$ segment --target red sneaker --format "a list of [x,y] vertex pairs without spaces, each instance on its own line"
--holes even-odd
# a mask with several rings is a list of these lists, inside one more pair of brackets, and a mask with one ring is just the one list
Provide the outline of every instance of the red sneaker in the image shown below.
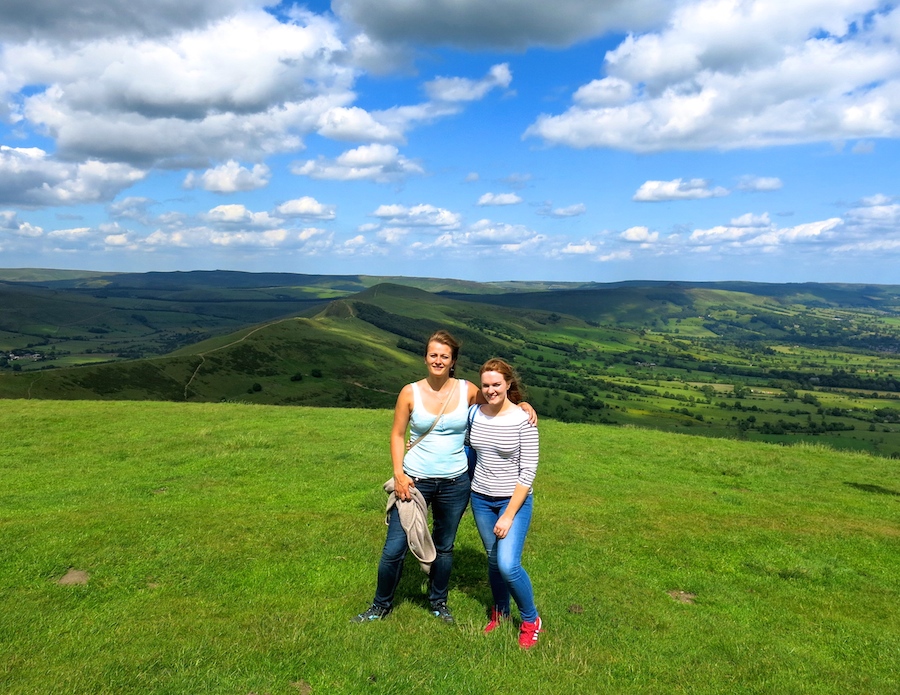
[[542,630],[542,622],[539,616],[535,622],[524,622],[521,624],[519,638],[519,646],[524,649],[528,649],[536,645],[538,639],[538,635]]
[[490,619],[483,632],[486,634],[491,632],[498,627],[499,627],[501,620],[508,620],[510,615],[500,612],[496,607],[492,607],[490,615]]

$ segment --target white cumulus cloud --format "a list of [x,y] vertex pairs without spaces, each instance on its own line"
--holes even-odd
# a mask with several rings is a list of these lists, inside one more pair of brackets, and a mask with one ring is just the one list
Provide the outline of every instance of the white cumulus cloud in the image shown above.
[[559,251],[560,253],[574,255],[590,255],[596,253],[599,247],[590,241],[586,241],[579,244],[569,243]]
[[423,248],[431,248],[458,252],[471,247],[496,249],[513,254],[522,254],[539,250],[546,240],[545,236],[523,225],[510,224],[486,219],[482,219],[464,228],[448,232],[438,237],[431,246],[423,244]]
[[497,194],[488,192],[482,195],[477,202],[477,205],[482,206],[499,206],[514,205],[522,202],[523,199],[515,193],[503,193]]
[[131,240],[137,248],[160,251],[184,249],[194,249],[212,251],[216,249],[230,248],[266,251],[296,251],[308,255],[314,255],[324,251],[332,246],[332,235],[324,230],[313,228],[298,230],[289,230],[281,228],[259,230],[245,229],[231,229],[206,226],[192,226],[181,229],[160,229],[145,237]]
[[751,213],[745,213],[745,214],[731,220],[731,226],[735,227],[754,228],[766,228],[770,226],[771,222],[768,213],[763,213],[759,215]]
[[347,151],[332,160],[323,157],[296,164],[291,169],[292,173],[302,176],[308,176],[314,179],[327,179],[343,181],[366,180],[383,183],[399,180],[411,175],[425,173],[420,164],[401,155],[395,146],[375,143]]
[[0,211],[0,232],[10,233],[17,236],[33,238],[43,236],[43,229],[28,222],[23,221],[18,218],[18,214],[14,211]]
[[243,205],[238,204],[216,206],[203,216],[206,221],[218,225],[232,227],[244,227],[271,228],[281,225],[283,221],[277,218],[273,218],[268,212],[252,212]]
[[788,3],[765,0],[688,0],[675,4],[663,30],[631,34],[605,56],[605,77],[577,89],[572,107],[558,115],[543,114],[526,130],[526,136],[540,137],[550,143],[577,147],[606,147],[638,152],[743,148],[850,139],[896,137],[900,134],[900,54],[895,48],[900,35],[900,7],[871,0],[804,0]]
[[244,167],[234,160],[229,161],[213,169],[209,169],[199,176],[192,172],[188,174],[184,182],[184,187],[189,189],[198,188],[217,193],[230,193],[260,189],[268,185],[271,172],[265,164],[255,164],[251,170]]
[[375,217],[380,218],[384,224],[403,227],[435,227],[449,229],[460,227],[461,216],[446,209],[440,208],[427,204],[422,204],[409,207],[400,204],[380,205],[372,214]]
[[336,209],[334,205],[326,205],[321,203],[314,198],[309,196],[305,196],[300,198],[291,200],[281,204],[276,208],[276,212],[280,215],[285,217],[292,218],[296,217],[301,218],[327,220],[333,220],[336,216]]
[[573,96],[575,102],[585,107],[600,106],[609,106],[618,105],[629,101],[633,97],[634,89],[630,83],[625,80],[614,77],[607,77],[602,79],[595,80],[579,88]]
[[633,196],[633,200],[639,202],[654,202],[680,200],[693,200],[724,196],[728,195],[728,190],[721,187],[710,188],[709,182],[703,179],[692,179],[686,180],[679,178],[671,181],[659,181],[653,180],[645,182]]
[[485,77],[479,80],[474,80],[458,77],[439,77],[425,85],[426,91],[430,98],[438,101],[453,102],[462,102],[480,100],[489,92],[496,88],[508,88],[512,80],[512,75],[508,63],[504,63],[493,66]]
[[832,218],[786,227],[779,227],[771,222],[767,214],[756,216],[749,213],[733,220],[727,225],[721,225],[706,229],[697,229],[692,232],[689,238],[691,242],[706,246],[724,243],[734,248],[756,248],[763,247],[769,249],[783,245],[822,242],[835,239],[835,233],[845,225],[843,218]]
[[96,236],[95,230],[89,227],[80,227],[78,228],[70,228],[54,230],[48,234],[48,237],[56,241],[69,242],[81,242]]
[[401,243],[409,236],[410,230],[407,228],[390,227],[377,231],[376,237],[386,243],[392,245]]
[[773,246],[783,244],[793,244],[820,241],[828,238],[837,229],[843,225],[843,220],[839,218],[830,218],[826,220],[805,223],[788,228],[774,229],[763,233],[746,242],[749,244],[759,246]]
[[88,202],[99,202],[111,200],[118,192],[144,178],[145,172],[127,165],[90,160],[80,163],[60,162],[39,148],[13,148],[3,145],[0,148],[0,203],[33,207],[57,205],[72,205]]
[[376,116],[361,108],[355,106],[351,107],[334,107],[323,113],[318,119],[317,130],[320,135],[333,139],[343,141],[357,141],[380,142],[403,141],[404,131],[409,124],[401,119],[393,119],[393,123],[387,124],[380,122]]
[[647,227],[641,226],[636,226],[628,229],[621,233],[620,237],[626,241],[636,243],[644,243],[644,244],[656,242],[659,238],[659,232],[651,232]]
[[58,155],[68,160],[99,159],[145,166],[152,164],[197,166],[196,162],[237,158],[259,161],[268,154],[300,149],[303,135],[315,131],[323,114],[336,107],[348,105],[355,97],[351,89],[356,76],[351,66],[346,65],[346,48],[333,21],[306,12],[293,21],[281,21],[260,9],[250,8],[197,26],[155,35],[110,35],[75,44],[64,42],[9,43],[0,54],[0,75],[4,75],[8,93],[30,87],[21,99],[20,123],[45,132],[56,141]]
[[697,229],[692,232],[689,240],[704,244],[712,244],[717,242],[730,241],[735,241],[752,234],[753,232],[752,228],[736,225],[727,226],[723,225],[719,225],[708,229]]

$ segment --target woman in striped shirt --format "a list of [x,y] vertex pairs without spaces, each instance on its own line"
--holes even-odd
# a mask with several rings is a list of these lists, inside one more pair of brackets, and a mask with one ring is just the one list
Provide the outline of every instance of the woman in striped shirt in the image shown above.
[[480,368],[481,388],[486,404],[474,407],[470,419],[469,444],[477,451],[477,461],[472,482],[471,506],[477,527],[487,552],[489,579],[493,597],[490,619],[484,631],[489,633],[499,626],[501,620],[510,618],[510,596],[515,600],[522,620],[519,637],[520,646],[527,649],[535,645],[543,625],[535,607],[531,580],[521,564],[522,551],[531,520],[533,503],[532,484],[537,470],[539,449],[538,431],[516,404],[523,399],[520,381],[510,365],[500,359],[491,359]]

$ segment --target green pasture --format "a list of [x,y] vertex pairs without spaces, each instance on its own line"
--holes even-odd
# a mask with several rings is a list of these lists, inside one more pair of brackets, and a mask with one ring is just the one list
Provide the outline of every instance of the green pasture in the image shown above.
[[[752,389],[752,395],[735,399],[733,384],[702,384],[714,390],[711,397],[696,387],[679,381],[643,382],[634,379],[607,377],[605,382],[625,387],[641,387],[642,394],[599,388],[591,410],[582,407],[584,401],[552,389],[532,389],[537,410],[558,417],[570,418],[572,408],[583,421],[637,425],[665,431],[687,431],[696,435],[765,441],[782,444],[802,441],[827,444],[838,449],[861,450],[900,459],[900,422],[873,424],[873,412],[883,408],[900,410],[899,400],[884,398],[855,398],[849,395],[818,391],[797,393],[797,397],[787,399],[779,389]],[[787,431],[781,434],[767,433],[765,427],[790,426],[790,422],[807,429],[814,422],[815,431]],[[800,399],[805,395],[814,395],[817,404],[808,404]],[[833,414],[833,408],[842,408],[842,414]]]
[[799,694],[892,693],[900,691],[900,574],[900,468],[897,461],[810,445],[786,447],[542,419],[534,521],[524,555],[546,630],[535,650],[520,652],[512,625],[485,637],[481,632],[489,599],[484,555],[469,515],[459,533],[450,600],[458,622],[447,626],[429,616],[419,567],[408,562],[394,613],[382,623],[359,625],[348,620],[371,601],[382,538],[391,411],[191,403],[6,400],[0,441],[0,559],[0,689],[4,694],[251,693],[491,693],[526,687],[540,693],[748,693]]

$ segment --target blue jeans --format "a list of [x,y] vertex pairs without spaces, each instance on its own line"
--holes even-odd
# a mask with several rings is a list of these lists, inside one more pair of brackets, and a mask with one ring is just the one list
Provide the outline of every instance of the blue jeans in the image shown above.
[[521,558],[525,540],[531,522],[533,507],[533,495],[529,494],[517,513],[505,538],[499,540],[493,530],[496,523],[507,507],[510,498],[491,497],[474,492],[470,495],[474,520],[488,556],[488,576],[495,607],[504,614],[510,614],[510,595],[515,601],[524,622],[534,622],[538,616],[534,601],[532,583],[527,573],[521,565]]
[[[436,549],[436,558],[432,564],[429,579],[429,599],[431,603],[446,601],[448,596],[454,544],[459,524],[469,502],[470,490],[470,478],[465,473],[453,479],[435,478],[414,478],[415,486],[423,496],[431,512],[433,524],[432,538]],[[395,592],[401,578],[408,547],[407,537],[400,523],[398,513],[395,506],[389,515],[387,536],[379,565],[376,591],[373,604],[383,608],[392,607]]]

